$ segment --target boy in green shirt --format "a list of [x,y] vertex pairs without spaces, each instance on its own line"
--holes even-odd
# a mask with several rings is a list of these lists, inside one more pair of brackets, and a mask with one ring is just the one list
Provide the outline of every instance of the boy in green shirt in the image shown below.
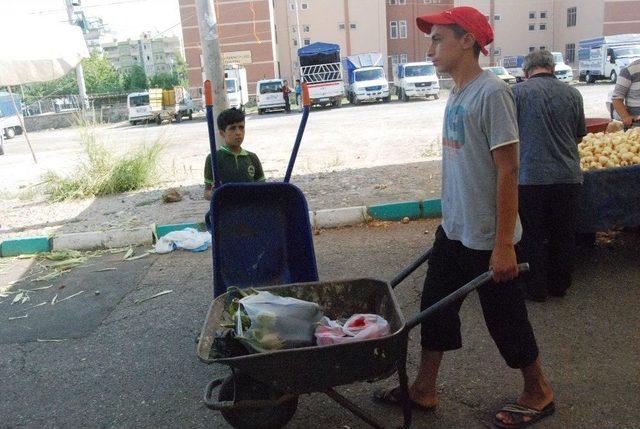
[[[224,145],[216,153],[216,167],[221,184],[239,182],[264,182],[265,178],[262,167],[257,155],[241,148],[245,133],[245,114],[237,108],[231,108],[221,112],[217,119],[219,131],[224,140]],[[204,173],[205,182],[204,199],[211,200],[214,182],[211,164],[211,153],[206,157]]]

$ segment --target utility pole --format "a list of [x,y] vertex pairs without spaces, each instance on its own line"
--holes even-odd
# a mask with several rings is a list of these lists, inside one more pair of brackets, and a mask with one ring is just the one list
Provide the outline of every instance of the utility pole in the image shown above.
[[[77,64],[76,71],[76,75],[78,87],[79,88],[80,106],[83,117],[86,119],[86,113],[88,110],[88,100],[87,96],[83,70],[81,62]],[[74,6],[71,0],[64,0],[67,11],[69,23],[75,26],[74,17]]]
[[490,24],[493,30],[494,34],[494,41],[491,43],[490,48],[490,66],[495,66],[495,31],[496,33],[495,24],[495,0],[490,0]]
[[[228,102],[226,92],[224,72],[224,68],[219,41],[219,37],[213,0],[196,0],[196,4],[203,60],[202,68],[205,75],[205,80],[210,80],[212,84],[213,94],[214,99],[213,106],[214,119],[224,110],[228,108]],[[217,121],[214,120],[214,129],[217,137],[218,132]]]

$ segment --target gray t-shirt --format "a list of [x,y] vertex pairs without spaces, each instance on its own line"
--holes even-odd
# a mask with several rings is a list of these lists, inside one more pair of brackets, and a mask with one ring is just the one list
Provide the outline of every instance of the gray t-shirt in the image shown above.
[[[461,90],[454,89],[449,97],[446,108],[443,129],[443,178],[442,193],[443,229],[449,239],[461,241],[464,246],[477,250],[493,250],[495,242],[497,215],[497,174],[491,151],[506,144],[518,144],[518,131],[514,98],[510,89],[499,78],[489,71],[484,71]],[[513,240],[514,245],[520,240],[522,228],[518,217]]]
[[630,115],[640,115],[640,60],[636,60],[625,68],[621,70],[619,75],[613,92],[612,99],[618,99],[623,100]]
[[583,181],[577,144],[577,139],[586,135],[584,111],[582,97],[578,90],[560,81],[552,74],[538,74],[523,82],[514,86],[513,90],[516,101],[520,134],[520,163],[519,184],[526,185],[576,184]]

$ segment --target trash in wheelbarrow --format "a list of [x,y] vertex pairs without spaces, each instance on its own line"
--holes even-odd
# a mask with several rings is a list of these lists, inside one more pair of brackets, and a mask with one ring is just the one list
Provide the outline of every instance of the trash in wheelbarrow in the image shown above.
[[317,326],[323,315],[320,306],[316,303],[295,298],[278,296],[267,291],[259,291],[258,293],[249,295],[239,300],[238,310],[236,314],[236,338],[257,351],[262,352],[311,346],[315,343],[314,334]]

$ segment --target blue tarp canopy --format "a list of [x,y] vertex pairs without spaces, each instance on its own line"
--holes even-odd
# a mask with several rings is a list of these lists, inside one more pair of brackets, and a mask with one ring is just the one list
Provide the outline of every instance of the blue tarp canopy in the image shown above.
[[321,54],[330,54],[339,53],[340,49],[339,45],[335,44],[326,43],[320,42],[316,42],[302,48],[298,49],[298,57],[307,57],[316,55]]

